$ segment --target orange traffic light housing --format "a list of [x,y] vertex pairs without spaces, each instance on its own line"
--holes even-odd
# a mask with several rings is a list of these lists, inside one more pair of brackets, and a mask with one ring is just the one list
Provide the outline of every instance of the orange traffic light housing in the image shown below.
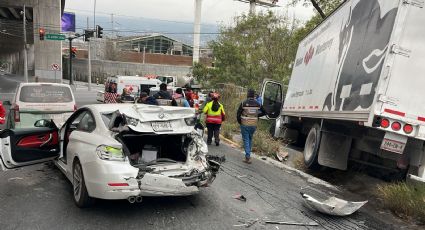
[[40,40],[44,40],[45,34],[45,29],[43,28],[39,28],[39,38]]

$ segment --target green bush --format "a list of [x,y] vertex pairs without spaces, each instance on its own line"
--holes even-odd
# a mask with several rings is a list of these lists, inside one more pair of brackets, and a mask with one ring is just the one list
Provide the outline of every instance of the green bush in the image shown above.
[[412,217],[418,218],[420,221],[425,222],[425,185],[419,184],[415,186],[407,185],[409,184],[399,182],[399,183],[390,184],[386,185],[378,186],[377,193],[382,200],[384,207],[388,208],[397,215],[403,218],[408,219]]

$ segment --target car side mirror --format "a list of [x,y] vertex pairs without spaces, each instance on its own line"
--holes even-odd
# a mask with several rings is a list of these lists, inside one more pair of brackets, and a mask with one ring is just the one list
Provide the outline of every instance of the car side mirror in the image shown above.
[[5,101],[4,100],[3,105],[7,106],[11,106],[12,105],[10,101]]
[[34,127],[52,127],[54,123],[53,124],[53,120],[41,119],[42,120],[38,120],[34,123]]

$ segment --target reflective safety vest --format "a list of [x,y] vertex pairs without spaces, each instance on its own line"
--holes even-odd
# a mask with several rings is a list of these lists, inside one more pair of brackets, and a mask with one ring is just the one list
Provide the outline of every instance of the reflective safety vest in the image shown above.
[[242,108],[243,110],[241,116],[241,124],[245,126],[257,126],[258,120],[258,116],[260,108],[259,106],[253,107],[246,106]]
[[157,102],[159,106],[171,106],[172,104],[172,100],[166,99],[156,99]]
[[220,106],[219,109],[217,111],[213,111],[212,109],[213,101],[211,101],[206,104],[203,110],[203,112],[207,115],[206,118],[206,123],[219,124],[220,124],[223,122],[223,118],[225,115],[225,113],[223,105],[220,103],[219,102]]

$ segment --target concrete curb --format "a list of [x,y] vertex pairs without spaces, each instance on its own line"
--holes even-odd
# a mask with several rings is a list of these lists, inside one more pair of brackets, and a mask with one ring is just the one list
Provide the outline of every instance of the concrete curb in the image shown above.
[[[294,172],[307,180],[307,182],[319,185],[326,186],[324,187],[337,191],[335,192],[339,192],[342,191],[338,187],[331,184],[325,181],[311,175],[299,170],[286,165],[274,159],[269,157],[256,155],[255,153],[252,153],[252,157],[269,165],[271,165],[280,169],[289,171]],[[220,135],[220,137],[225,143],[231,147],[236,147],[241,148],[241,146],[233,141],[224,137],[223,135]],[[237,149],[243,154],[245,154],[243,150]]]

